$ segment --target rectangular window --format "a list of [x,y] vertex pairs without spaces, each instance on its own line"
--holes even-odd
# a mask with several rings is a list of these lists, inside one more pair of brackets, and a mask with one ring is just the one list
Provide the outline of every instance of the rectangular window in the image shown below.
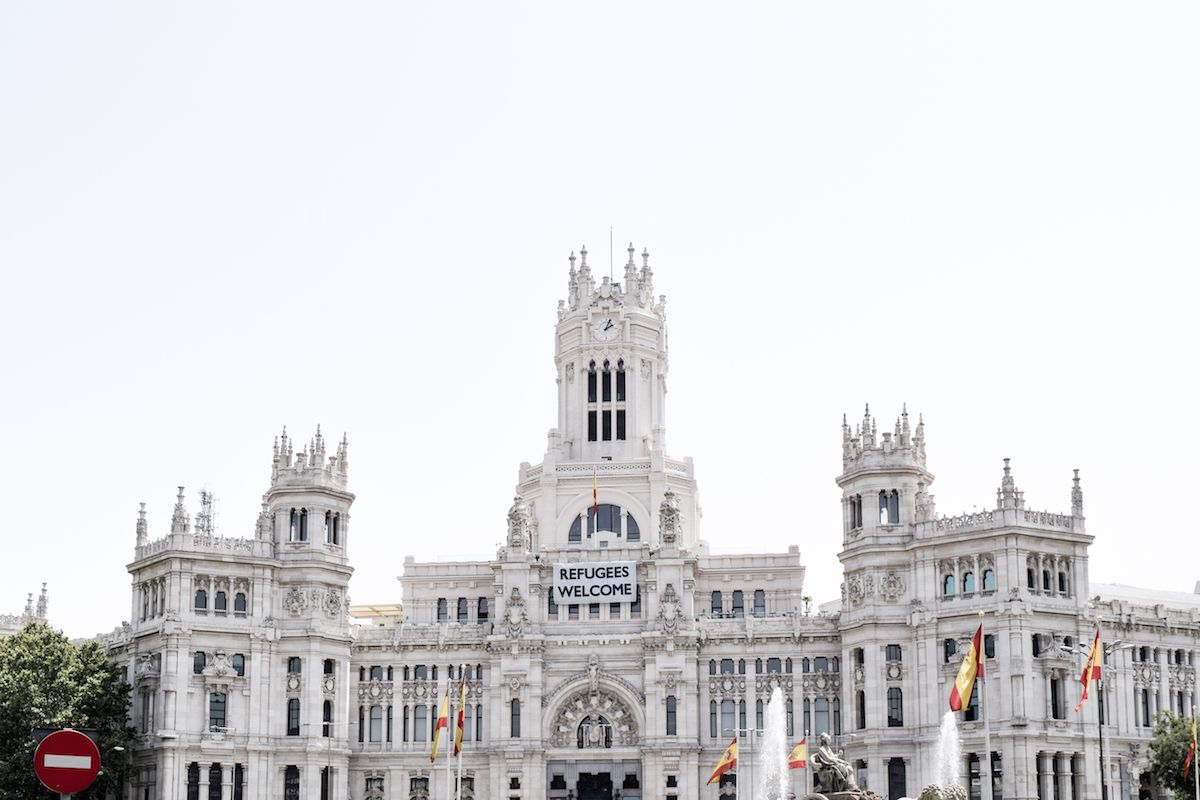
[[209,714],[209,724],[210,730],[226,728],[226,694],[214,693],[210,695]]
[[721,700],[721,709],[720,732],[723,737],[733,736],[735,734],[736,720],[736,705],[734,700],[731,699]]
[[610,402],[612,398],[612,392],[611,373],[606,369],[602,371],[602,400],[605,402]]
[[616,401],[620,402],[625,400],[626,384],[625,372],[623,367],[619,367],[616,376]]
[[621,611],[621,605],[619,602],[609,603],[609,619],[620,619]]
[[675,696],[671,695],[666,698],[666,736],[677,736],[677,701]]
[[888,727],[903,727],[903,707],[902,690],[898,687],[890,687],[887,692],[888,718]]
[[245,780],[244,773],[244,766],[239,763],[234,765],[233,776],[233,796],[232,800],[243,800],[243,793]]
[[600,603],[589,603],[589,619],[599,619],[600,613]]
[[890,800],[896,800],[907,795],[906,770],[903,758],[894,757],[889,759],[887,766],[888,794]]
[[710,738],[718,738],[718,721],[717,702],[714,700],[710,702],[710,714],[709,716]]
[[1059,678],[1054,678],[1050,681],[1051,697],[1051,705],[1052,717],[1055,719],[1066,719],[1063,692],[1063,681]]
[[753,610],[753,615],[756,617],[765,617],[765,591],[760,589],[754,591]]
[[976,754],[972,753],[967,756],[968,762],[968,794],[969,800],[981,800],[981,791],[980,760]]
[[510,711],[510,738],[520,738],[521,734],[521,709],[520,700],[515,698],[511,700]]
[[713,591],[711,594],[711,605],[710,603],[711,616],[715,618],[720,618],[723,613],[723,601],[721,591]]
[[300,796],[300,773],[298,767],[294,765],[289,765],[285,767],[284,782],[284,789],[283,796],[284,800],[299,800]]
[[587,385],[588,401],[590,403],[595,403],[597,400],[597,377],[594,368],[588,371]]
[[612,438],[612,412],[606,409],[602,414],[602,441],[610,441]]
[[568,620],[579,620],[579,604],[568,604]]
[[888,644],[886,647],[886,660],[891,661],[898,662],[902,661],[902,650],[900,644]]
[[287,705],[287,736],[299,736],[301,724],[300,721],[300,700],[297,698],[289,698]]
[[742,590],[734,590],[732,598],[732,614],[734,618],[744,618],[744,598]]
[[597,412],[591,409],[588,413],[588,441],[593,442],[597,441]]
[[995,657],[995,637],[991,634],[985,634],[983,644],[985,657],[990,659]]
[[618,409],[616,412],[616,440],[620,441],[624,441],[626,437],[626,412],[622,409]]

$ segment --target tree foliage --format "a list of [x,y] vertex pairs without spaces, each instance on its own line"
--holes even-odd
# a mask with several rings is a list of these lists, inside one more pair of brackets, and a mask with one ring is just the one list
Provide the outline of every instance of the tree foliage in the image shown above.
[[70,727],[95,730],[99,735],[102,771],[93,787],[77,797],[103,797],[106,790],[118,788],[131,747],[133,731],[127,724],[129,688],[94,640],[76,647],[61,633],[41,624],[31,624],[15,635],[0,641],[0,797],[43,798],[55,796],[41,785],[32,770],[36,744],[31,735],[33,729]]
[[1191,771],[1197,769],[1195,757],[1185,778],[1183,768],[1191,742],[1191,719],[1166,712],[1162,712],[1157,718],[1149,748],[1151,770],[1158,780],[1159,785],[1170,789],[1177,798],[1195,800],[1194,782],[1195,778]]

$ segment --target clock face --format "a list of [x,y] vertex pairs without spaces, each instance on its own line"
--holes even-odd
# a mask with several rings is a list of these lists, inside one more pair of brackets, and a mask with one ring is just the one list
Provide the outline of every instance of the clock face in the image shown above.
[[592,324],[592,336],[594,340],[605,342],[613,340],[619,335],[620,329],[616,321],[610,317],[605,317]]

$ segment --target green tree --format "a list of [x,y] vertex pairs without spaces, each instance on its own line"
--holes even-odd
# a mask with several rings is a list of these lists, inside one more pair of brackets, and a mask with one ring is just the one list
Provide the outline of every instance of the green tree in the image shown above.
[[1177,798],[1189,798],[1195,800],[1194,779],[1191,771],[1198,768],[1194,758],[1186,778],[1183,769],[1192,738],[1192,719],[1164,712],[1157,717],[1149,749],[1151,768],[1160,785],[1171,790]]
[[45,798],[55,796],[40,784],[32,768],[36,745],[31,736],[33,729],[69,727],[97,731],[103,769],[95,784],[79,798],[102,798],[107,790],[118,790],[132,742],[133,731],[128,726],[129,689],[94,640],[76,647],[61,633],[41,624],[31,624],[15,635],[0,641],[0,798]]

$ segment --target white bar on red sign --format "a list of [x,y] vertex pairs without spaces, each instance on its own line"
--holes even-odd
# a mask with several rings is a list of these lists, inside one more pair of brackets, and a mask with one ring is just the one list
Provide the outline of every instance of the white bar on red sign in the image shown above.
[[88,756],[84,756],[53,754],[46,754],[43,759],[44,767],[79,769],[90,769],[92,766],[92,757]]

